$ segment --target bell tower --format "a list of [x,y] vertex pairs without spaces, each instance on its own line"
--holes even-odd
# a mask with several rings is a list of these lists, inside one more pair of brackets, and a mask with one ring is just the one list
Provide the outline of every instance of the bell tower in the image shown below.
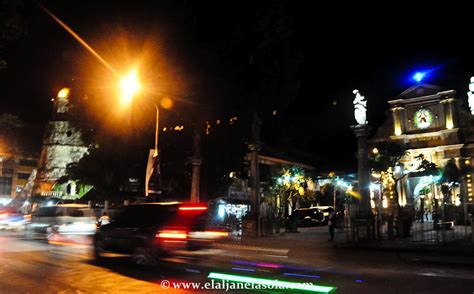
[[76,198],[75,187],[75,183],[69,182],[60,186],[57,185],[60,178],[66,175],[66,169],[68,164],[79,161],[87,152],[88,148],[82,140],[80,131],[72,125],[68,112],[69,110],[69,100],[71,96],[71,88],[63,88],[58,93],[56,97],[51,100],[54,102],[54,111],[52,119],[48,122],[44,136],[37,177],[35,187],[35,192],[44,196],[53,196],[67,198]]

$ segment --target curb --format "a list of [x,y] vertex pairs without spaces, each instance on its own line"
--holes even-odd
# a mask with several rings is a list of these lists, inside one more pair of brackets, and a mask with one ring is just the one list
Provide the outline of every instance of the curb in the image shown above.
[[230,244],[226,244],[218,243],[213,245],[217,248],[224,249],[240,250],[253,251],[268,253],[271,253],[283,255],[287,255],[290,250],[291,249],[276,249],[264,247],[252,246],[246,245]]

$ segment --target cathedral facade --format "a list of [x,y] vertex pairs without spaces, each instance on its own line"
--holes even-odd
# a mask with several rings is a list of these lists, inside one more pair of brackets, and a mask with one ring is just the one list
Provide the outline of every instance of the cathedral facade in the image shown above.
[[[401,206],[410,206],[417,210],[432,210],[440,205],[443,198],[441,184],[449,186],[450,194],[447,200],[445,196],[445,204],[461,211],[466,215],[468,210],[472,210],[473,201],[472,182],[472,171],[474,151],[474,116],[467,109],[465,103],[466,97],[457,97],[455,90],[443,90],[435,86],[423,84],[417,84],[404,92],[394,99],[388,102],[390,106],[390,114],[386,121],[381,125],[369,142],[374,146],[381,141],[389,141],[397,143],[405,147],[406,153],[401,159],[398,167],[398,171],[400,180],[396,188],[399,196],[398,201]],[[455,163],[459,176],[456,181],[449,183],[439,183],[448,162]],[[435,164],[439,169],[439,175],[420,175],[419,169],[420,155],[428,161]],[[394,199],[385,193],[384,197],[387,204]]]

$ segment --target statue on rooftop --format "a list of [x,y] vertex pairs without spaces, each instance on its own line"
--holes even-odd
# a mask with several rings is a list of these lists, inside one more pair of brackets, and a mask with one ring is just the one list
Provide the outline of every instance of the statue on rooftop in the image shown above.
[[352,91],[354,92],[352,93],[356,95],[353,102],[354,106],[354,112],[355,118],[358,124],[361,125],[366,125],[367,123],[366,115],[367,107],[367,100],[365,100],[365,97],[360,94],[359,90],[356,89]]
[[467,92],[468,98],[468,102],[471,112],[472,115],[474,115],[474,77],[472,77],[470,78],[469,91]]

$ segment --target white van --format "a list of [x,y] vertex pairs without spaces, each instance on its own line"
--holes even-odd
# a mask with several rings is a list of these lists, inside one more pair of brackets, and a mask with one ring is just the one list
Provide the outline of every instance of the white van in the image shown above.
[[96,228],[96,217],[94,212],[88,205],[78,204],[59,204],[59,205],[40,207],[37,212],[32,215],[31,223],[28,225],[27,232],[31,237],[34,234],[41,234],[46,235],[52,233],[53,231],[60,234],[69,235],[94,235]]

